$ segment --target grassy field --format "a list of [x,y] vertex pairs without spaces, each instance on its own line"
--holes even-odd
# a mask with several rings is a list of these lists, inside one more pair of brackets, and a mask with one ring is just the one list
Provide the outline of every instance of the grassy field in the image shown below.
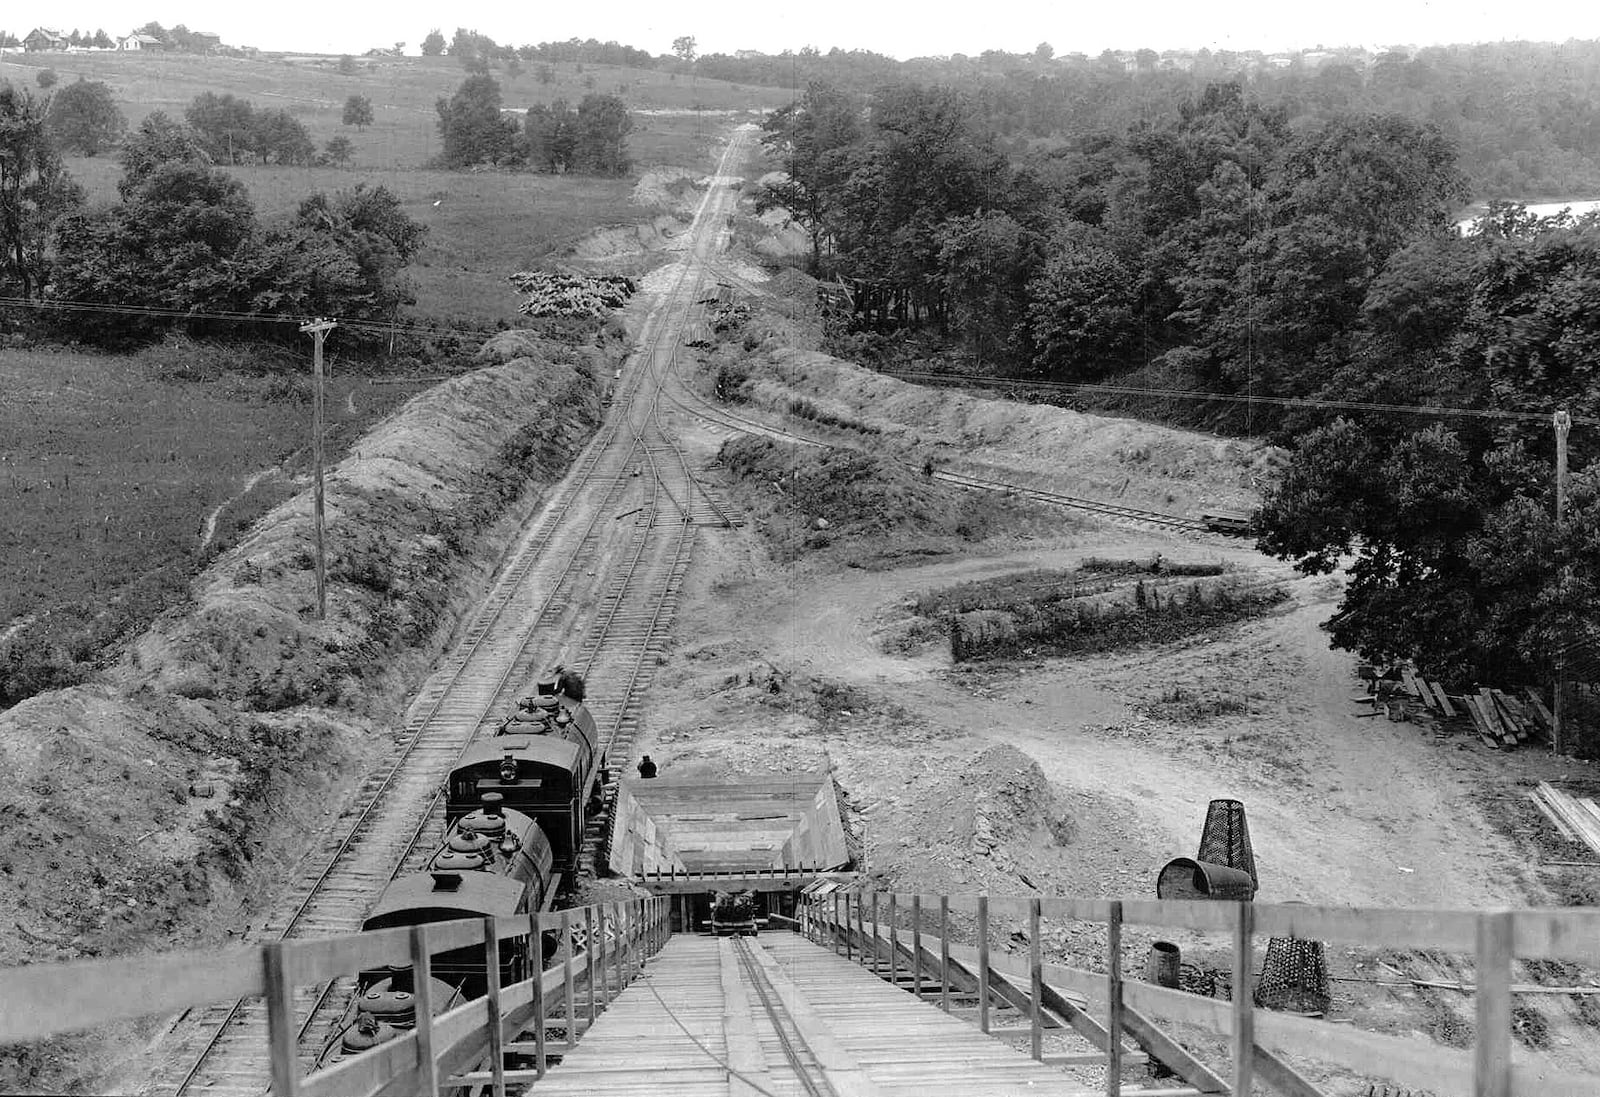
[[[0,349],[0,514],[0,690],[0,704],[83,672],[98,648],[186,596],[188,579],[211,555],[232,543],[243,528],[298,488],[294,480],[308,471],[310,403],[308,379],[219,373],[214,381],[175,380],[177,367],[192,368],[203,351],[179,343],[127,357]],[[329,461],[337,460],[353,439],[415,391],[411,386],[381,385],[335,369],[328,388]],[[263,469],[275,470],[241,491]]]
[[[180,56],[9,54],[0,59],[0,76],[32,87],[37,70],[52,66],[65,81],[81,76],[107,82],[132,125],[157,108],[177,117],[201,91],[234,92],[262,107],[286,104],[319,144],[338,133],[350,137],[356,150],[348,168],[312,168],[242,165],[229,169],[246,183],[263,217],[290,212],[307,194],[366,183],[384,185],[401,197],[409,214],[430,229],[425,248],[409,270],[417,295],[415,317],[475,328],[516,320],[516,299],[505,282],[506,275],[558,253],[596,226],[635,221],[643,212],[628,203],[634,177],[617,179],[510,172],[439,172],[422,168],[439,149],[434,100],[452,93],[465,75],[459,64],[447,59],[384,59],[375,70],[342,77],[330,57],[263,60]],[[498,71],[507,105],[522,107],[562,97],[575,101],[590,89],[622,95],[639,112],[635,114],[630,146],[638,171],[660,162],[708,168],[728,115],[679,113],[697,104],[718,112],[787,103],[787,92],[611,66],[560,64],[553,84],[539,83],[535,65],[514,81]],[[120,168],[114,156],[68,158],[69,169],[95,200],[115,201]],[[364,94],[373,101],[376,123],[360,132],[340,122],[344,98]]]
[[[292,212],[308,194],[352,187],[358,183],[384,186],[400,197],[408,214],[429,229],[424,248],[407,269],[418,300],[410,312],[416,317],[469,328],[491,327],[498,321],[515,322],[518,299],[506,280],[507,275],[563,250],[598,225],[637,221],[645,213],[629,202],[634,180],[518,173],[316,168],[242,165],[228,169],[245,183],[263,219]],[[96,200],[115,201],[120,168],[115,160],[68,158],[68,168]]]
[[[8,54],[0,58],[0,75],[33,89],[38,69],[53,68],[64,82],[81,77],[106,82],[132,127],[157,108],[177,118],[201,92],[230,92],[264,108],[285,107],[298,118],[319,146],[335,135],[349,136],[355,147],[353,165],[374,168],[416,168],[440,151],[434,103],[454,92],[466,75],[460,64],[449,58],[383,59],[351,76],[338,74],[335,58],[256,59],[110,53],[106,54]],[[495,69],[506,108],[523,108],[563,98],[575,105],[588,91],[617,94],[635,111],[758,110],[788,104],[788,90],[697,79],[657,71],[616,66],[558,64],[551,84],[540,83],[534,64],[514,80]],[[635,117],[634,158],[646,166],[661,150],[676,149],[694,133],[695,116],[642,114]],[[373,104],[374,124],[359,131],[341,123],[343,104],[349,95],[365,95]],[[702,128],[713,125],[710,117],[700,119]]]

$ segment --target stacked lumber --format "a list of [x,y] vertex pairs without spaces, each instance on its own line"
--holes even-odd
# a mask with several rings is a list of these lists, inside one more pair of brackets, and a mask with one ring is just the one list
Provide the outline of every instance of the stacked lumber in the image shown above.
[[1600,853],[1600,808],[1593,799],[1586,797],[1575,797],[1556,789],[1547,782],[1541,782],[1530,796],[1543,813],[1550,819],[1560,833],[1570,840],[1583,843],[1596,853]]
[[[1497,749],[1509,749],[1533,739],[1548,738],[1553,720],[1549,710],[1534,690],[1527,687],[1522,698],[1498,689],[1486,687],[1456,695],[1447,694],[1442,684],[1429,681],[1410,668],[1402,668],[1396,693],[1420,701],[1425,710],[1446,721],[1465,719],[1472,730],[1488,745]],[[1382,700],[1381,695],[1373,698],[1376,704]]]
[[508,279],[525,298],[518,310],[522,315],[571,317],[603,319],[614,309],[622,307],[630,295],[636,291],[636,284],[630,279],[618,276],[587,276],[537,271],[522,271],[510,275]]
[[1547,737],[1550,731],[1550,714],[1535,694],[1528,690],[1529,700],[1525,701],[1503,691],[1489,688],[1481,688],[1474,694],[1466,694],[1461,699],[1480,736],[1486,743],[1499,749],[1509,749],[1533,739]]

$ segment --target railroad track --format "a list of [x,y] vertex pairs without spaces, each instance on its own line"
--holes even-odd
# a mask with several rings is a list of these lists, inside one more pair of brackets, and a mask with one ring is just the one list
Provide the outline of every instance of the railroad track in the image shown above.
[[[493,725],[544,666],[560,661],[582,668],[591,682],[589,698],[613,765],[625,760],[638,725],[642,697],[664,645],[699,524],[731,524],[725,508],[696,476],[660,421],[660,387],[702,275],[697,269],[651,312],[629,372],[605,425],[585,450],[544,511],[518,541],[471,625],[410,706],[391,764],[364,784],[323,848],[333,853],[309,859],[294,886],[248,939],[262,942],[356,930],[384,884],[416,865],[441,827],[439,786],[464,748]],[[257,1097],[267,1088],[266,1013],[261,1000],[246,999],[182,1018],[160,1050],[162,1061],[146,1093]],[[296,991],[302,1062],[309,1066],[330,1022],[341,1014],[348,980]],[[712,187],[696,213],[696,259],[706,254],[705,226],[728,205],[727,187]],[[719,173],[744,150],[743,132],[729,143]],[[642,515],[625,531],[616,527],[626,502]],[[582,580],[598,575],[598,589],[591,593]],[[582,603],[599,598],[592,612]]]
[[733,945],[743,976],[766,1015],[782,1057],[789,1065],[794,1080],[808,1097],[838,1097],[824,1069],[765,971],[754,955],[754,949],[761,947],[742,937],[733,937]]
[[[1124,521],[1151,524],[1165,528],[1208,533],[1208,528],[1202,520],[1097,500],[969,474],[935,469],[931,479],[963,489],[992,491],[1023,497],[1052,505],[1081,510]],[[688,414],[737,432],[771,438],[813,448],[842,448],[838,444],[821,440],[747,417],[710,404],[696,393],[681,378],[677,378],[676,392],[667,392],[666,398]],[[903,462],[906,468],[915,468],[911,463]]]

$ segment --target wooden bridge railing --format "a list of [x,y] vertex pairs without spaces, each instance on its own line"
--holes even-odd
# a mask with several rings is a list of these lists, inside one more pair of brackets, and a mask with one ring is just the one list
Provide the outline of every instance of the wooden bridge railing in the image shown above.
[[[1203,1094],[1251,1094],[1254,1081],[1288,1097],[1327,1097],[1277,1054],[1282,1051],[1436,1093],[1494,1097],[1592,1097],[1600,1092],[1600,1075],[1573,1074],[1534,1054],[1512,1055],[1512,966],[1517,958],[1600,963],[1600,909],[1489,911],[1337,908],[1210,901],[1077,900],[1068,898],[834,893],[801,906],[802,932],[893,977],[898,970],[920,985],[925,971],[948,1010],[950,989],[974,994],[980,986],[978,1023],[987,1032],[991,996],[1017,1007],[1030,1017],[1032,1055],[1042,1059],[1042,1028],[1065,1023],[1102,1051],[1110,1097],[1121,1094],[1122,1034],[1126,1034]],[[1253,1002],[1254,945],[1260,935],[1320,940],[1371,947],[1432,949],[1476,957],[1475,1043],[1470,1052],[1296,1015],[1257,1009]],[[1171,927],[1227,936],[1231,943],[1232,1001],[1207,998],[1123,977],[1121,934],[1124,925]],[[1044,962],[1041,943],[1045,918],[1101,923],[1107,930],[1106,974]],[[1230,1041],[1229,1083],[1152,1022],[1152,1015],[1186,1023]],[[995,914],[1028,921],[1027,961],[990,950],[988,925]],[[977,948],[953,945],[948,937],[951,911],[975,916]]]
[[[470,919],[327,938],[282,941],[253,946],[122,959],[27,966],[0,970],[0,1045],[101,1026],[106,1023],[240,998],[266,997],[273,1097],[348,1097],[387,1094],[435,1094],[450,1084],[490,1084],[528,1080],[503,1069],[504,1044],[526,1028],[534,1032],[535,1076],[543,1076],[546,1062],[545,1019],[558,1004],[564,1009],[570,1047],[579,1017],[591,1019],[639,972],[643,959],[659,950],[671,934],[668,900],[653,896],[549,913],[502,918]],[[417,1027],[390,1041],[309,1076],[300,1076],[293,997],[296,986],[321,984],[379,966],[413,967]],[[433,954],[483,945],[489,982],[488,994],[434,1017],[429,984]],[[560,965],[503,989],[498,984],[501,942],[526,938],[530,955],[540,956],[539,934],[560,930],[568,952]],[[572,951],[572,930],[585,928],[585,949]],[[487,1057],[490,1071],[461,1074]],[[580,978],[584,984],[584,1007],[576,999]]]

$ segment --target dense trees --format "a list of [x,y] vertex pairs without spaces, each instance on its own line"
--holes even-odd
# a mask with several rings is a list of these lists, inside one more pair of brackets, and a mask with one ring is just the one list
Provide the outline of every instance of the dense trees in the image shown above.
[[229,94],[206,92],[198,95],[185,112],[185,119],[207,153],[217,163],[237,164],[258,156],[262,164],[309,164],[315,157],[315,147],[303,125],[286,109],[254,109],[250,102]]
[[421,51],[424,56],[434,57],[439,56],[443,53],[446,47],[446,42],[439,28],[432,28],[421,42]]
[[81,78],[52,95],[47,121],[52,134],[60,148],[92,156],[115,145],[126,131],[126,119],[116,104],[108,86],[102,82],[88,82]]
[[82,192],[64,169],[47,129],[45,101],[7,82],[0,81],[0,294],[32,297],[45,281],[50,230],[55,219],[82,204]]
[[[424,230],[401,211],[399,200],[384,188],[357,187],[328,196],[318,193],[303,201],[293,218],[262,225],[241,183],[226,172],[194,160],[164,127],[161,138],[179,155],[161,163],[140,157],[125,179],[120,204],[64,216],[56,222],[51,296],[65,300],[84,300],[196,314],[190,329],[207,331],[205,314],[223,312],[268,316],[318,314],[385,319],[411,298],[400,271],[420,248]],[[74,336],[116,344],[153,337],[174,323],[166,318],[92,315],[72,317]]]
[[627,135],[632,131],[632,118],[625,104],[617,96],[591,93],[585,95],[578,108],[576,124],[576,161],[580,170],[603,175],[618,175],[626,173],[631,165],[627,148]]
[[517,130],[516,123],[502,116],[500,87],[492,77],[479,74],[466,79],[451,98],[437,100],[438,126],[444,147],[439,159],[442,167],[457,168],[483,163],[500,163],[512,156]]
[[342,121],[344,125],[354,125],[360,130],[374,122],[374,113],[370,99],[364,96],[356,95],[350,95],[343,106]]

